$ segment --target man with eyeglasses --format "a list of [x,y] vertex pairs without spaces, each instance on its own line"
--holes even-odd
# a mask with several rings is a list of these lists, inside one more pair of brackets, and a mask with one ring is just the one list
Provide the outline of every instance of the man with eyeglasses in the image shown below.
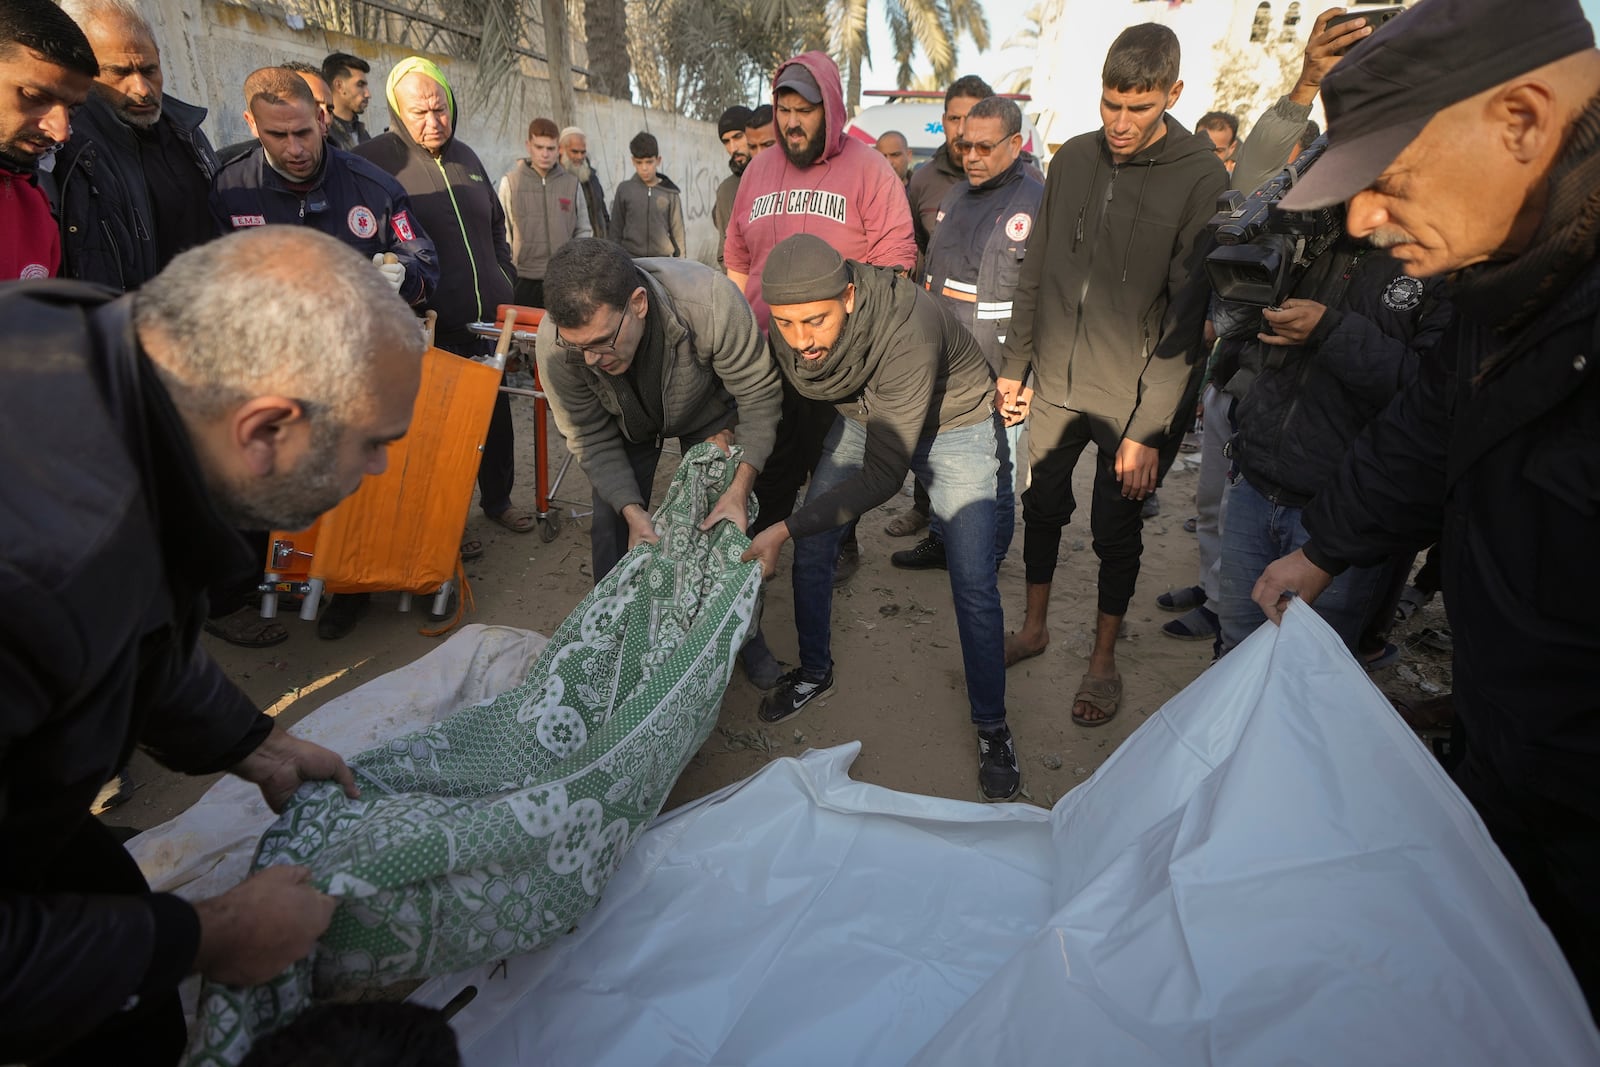
[[781,398],[780,376],[750,307],[739,288],[710,267],[678,258],[631,258],[623,247],[611,241],[589,238],[570,241],[551,258],[545,289],[546,313],[538,331],[537,364],[557,425],[592,486],[594,513],[591,534],[592,578],[598,583],[633,546],[657,540],[647,509],[664,438],[677,437],[683,450],[704,440],[728,449],[737,438],[744,454],[733,482],[706,520],[706,528],[726,519],[747,530],[749,493],[774,444]]
[[[998,376],[1011,315],[1012,299],[1044,192],[1043,183],[1022,157],[1021,110],[1014,101],[993,96],[976,103],[966,116],[955,150],[963,160],[967,181],[949,190],[939,208],[926,258],[922,284],[973,334],[993,374]],[[1011,408],[1000,412],[1007,428],[999,459],[1000,467],[997,490],[995,563],[998,568],[1010,546],[1015,526],[1014,469],[1015,454],[1031,389],[1026,389]],[[913,548],[895,552],[890,561],[897,567],[908,569],[946,568],[946,547],[938,520],[930,517],[928,535]]]

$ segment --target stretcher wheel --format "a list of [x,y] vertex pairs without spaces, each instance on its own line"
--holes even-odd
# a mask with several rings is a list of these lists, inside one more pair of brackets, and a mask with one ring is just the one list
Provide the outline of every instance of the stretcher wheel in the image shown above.
[[539,521],[539,530],[541,541],[545,543],[553,542],[560,532],[561,525],[559,512],[551,511],[547,516]]

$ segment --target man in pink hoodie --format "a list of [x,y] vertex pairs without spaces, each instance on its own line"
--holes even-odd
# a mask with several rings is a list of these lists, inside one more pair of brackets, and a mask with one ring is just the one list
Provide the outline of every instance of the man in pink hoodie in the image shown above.
[[741,180],[725,242],[724,255],[729,277],[743,288],[764,330],[768,321],[768,308],[761,296],[761,273],[771,249],[784,239],[798,233],[814,233],[848,259],[879,266],[912,268],[917,255],[909,207],[901,184],[888,162],[867,142],[858,141],[845,133],[847,118],[838,66],[824,53],[813,50],[780,65],[774,79],[773,109],[783,151],[763,153],[752,160]]
[[[846,134],[847,116],[838,67],[824,52],[812,50],[780,65],[772,82],[774,122],[782,151],[763,152],[753,158],[742,176],[725,237],[724,262],[728,277],[743,290],[765,332],[770,312],[761,292],[761,275],[770,251],[787,237],[806,232],[818,236],[846,258],[875,266],[913,268],[917,254],[909,205],[900,178],[870,142],[859,141]],[[792,513],[798,491],[820,455],[822,443],[837,414],[831,406],[805,400],[786,385],[777,444],[755,486],[760,515],[749,532],[753,535]],[[778,667],[759,633],[744,650],[743,663],[752,682],[763,689],[777,679]],[[860,560],[853,523],[840,549],[835,581],[842,585],[854,571]]]

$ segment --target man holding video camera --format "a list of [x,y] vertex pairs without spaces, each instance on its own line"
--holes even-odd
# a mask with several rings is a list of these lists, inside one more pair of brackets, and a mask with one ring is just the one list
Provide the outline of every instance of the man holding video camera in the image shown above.
[[1306,509],[1307,545],[1265,569],[1254,599],[1276,620],[1293,594],[1313,602],[1344,567],[1441,540],[1445,597],[1454,638],[1455,780],[1477,810],[1560,944],[1594,1008],[1600,1004],[1600,790],[1594,786],[1600,733],[1600,629],[1593,618],[1600,585],[1600,224],[1600,53],[1578,0],[1519,5],[1512,19],[1496,0],[1426,0],[1353,49],[1323,84],[1332,142],[1324,157],[1283,203],[1298,210],[1347,201],[1348,232],[1387,249],[1413,279],[1451,273],[1458,318],[1439,344],[1441,374],[1424,365],[1416,380],[1358,439],[1334,480]]
[[[1343,211],[1328,210],[1326,241],[1310,243],[1321,251],[1286,277],[1288,295],[1275,294],[1274,305],[1243,317],[1219,348],[1215,379],[1220,390],[1239,399],[1233,415],[1237,428],[1225,451],[1232,461],[1224,508],[1216,613],[1220,624],[1219,653],[1231,650],[1266,620],[1251,596],[1261,570],[1307,541],[1301,511],[1337,475],[1342,458],[1358,434],[1417,376],[1419,364],[1436,345],[1452,315],[1440,281],[1406,277],[1396,259],[1339,233]],[[1384,594],[1390,572],[1386,560],[1339,574],[1315,606],[1354,653],[1374,600]],[[1268,251],[1285,236],[1271,231],[1286,221],[1269,215],[1288,183],[1270,180],[1248,206],[1269,219],[1252,252]],[[1287,225],[1309,230],[1309,220],[1289,215]],[[1314,162],[1284,174],[1313,173]],[[1217,296],[1228,298],[1225,281]]]

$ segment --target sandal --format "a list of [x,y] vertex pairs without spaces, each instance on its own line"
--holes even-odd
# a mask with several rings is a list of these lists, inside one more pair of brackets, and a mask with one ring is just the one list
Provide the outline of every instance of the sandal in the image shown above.
[[469,561],[477,559],[483,555],[484,549],[482,541],[474,539],[469,539],[460,543],[460,557],[462,561]]
[[208,633],[238,647],[251,648],[265,648],[277,645],[288,639],[289,634],[286,628],[274,620],[264,619],[254,607],[246,606],[227,615],[205,621],[203,629]]
[[[1071,719],[1075,724],[1085,727],[1098,727],[1110,722],[1118,713],[1122,691],[1122,681],[1119,674],[1111,679],[1098,679],[1085,673],[1080,682],[1079,688],[1074,697]],[[1086,704],[1102,712],[1102,717],[1098,719],[1083,718],[1075,710],[1078,703]]]
[[911,507],[893,517],[886,525],[884,530],[887,535],[893,537],[903,537],[912,535],[927,527],[928,523],[928,518],[927,514]]
[[513,505],[508,507],[497,515],[487,516],[490,520],[513,532],[522,533],[530,532],[535,526],[538,521],[534,515]]

